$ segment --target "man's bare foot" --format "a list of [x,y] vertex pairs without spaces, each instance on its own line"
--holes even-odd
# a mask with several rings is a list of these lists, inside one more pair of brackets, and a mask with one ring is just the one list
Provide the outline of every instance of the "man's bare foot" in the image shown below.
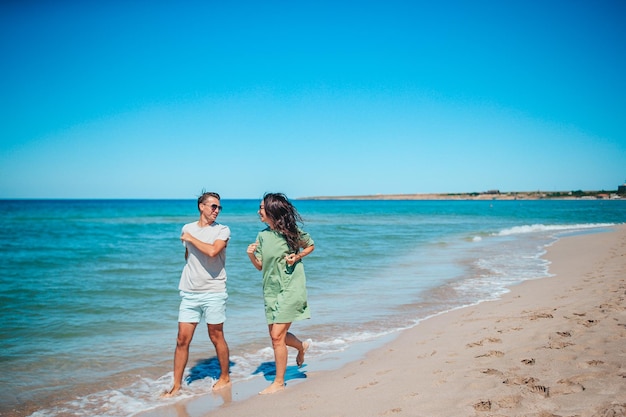
[[285,389],[285,385],[283,384],[272,383],[270,386],[258,393],[261,395],[273,394],[274,393],[279,392]]
[[212,390],[215,391],[225,388],[230,387],[231,385],[231,381],[228,379],[220,379],[222,378],[218,379],[216,383],[212,386]]
[[169,398],[178,395],[180,392],[180,387],[173,387],[172,389],[161,394],[160,398]]
[[302,350],[299,351],[296,358],[296,363],[298,367],[302,367],[303,364],[306,351],[309,349],[311,342],[310,338],[306,341],[302,342]]

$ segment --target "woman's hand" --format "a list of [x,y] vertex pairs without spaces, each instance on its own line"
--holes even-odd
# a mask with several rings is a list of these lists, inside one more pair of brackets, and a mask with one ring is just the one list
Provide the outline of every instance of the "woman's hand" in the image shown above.
[[262,268],[262,262],[261,260],[257,258],[255,252],[259,244],[259,242],[258,241],[248,245],[248,246],[246,251],[252,264],[257,270],[261,270]]
[[291,266],[295,264],[300,258],[297,254],[289,254],[285,256],[285,260],[287,264],[287,265]]
[[258,242],[255,242],[247,246],[247,252],[250,256],[251,253],[253,255],[255,251],[258,246]]

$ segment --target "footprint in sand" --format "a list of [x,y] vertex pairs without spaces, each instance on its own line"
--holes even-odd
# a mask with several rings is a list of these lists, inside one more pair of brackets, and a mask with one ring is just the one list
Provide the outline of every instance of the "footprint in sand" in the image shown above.
[[534,314],[530,316],[530,320],[534,320],[546,318],[553,318],[553,315],[549,313],[534,313]]
[[567,379],[563,379],[558,381],[556,387],[549,387],[541,385],[537,385],[533,383],[527,384],[532,392],[543,396],[546,398],[551,397],[557,395],[566,395],[570,394],[579,393],[585,390],[583,385],[574,381]]
[[420,395],[419,394],[418,392],[412,392],[408,394],[402,399],[409,399],[413,398]]
[[582,392],[585,390],[584,386],[579,383],[573,381],[568,379],[562,379],[556,382],[558,385],[551,390],[551,394],[558,395],[564,395]]
[[516,376],[512,377],[509,377],[502,382],[506,385],[525,385],[534,386],[534,384],[539,381],[537,379],[532,377],[527,377]]
[[491,401],[489,400],[485,400],[487,401],[480,401],[477,403],[473,405],[474,409],[477,411],[487,411],[491,410]]
[[502,339],[489,337],[490,338],[486,338],[479,341],[467,344],[466,347],[471,348],[471,347],[482,346],[485,342],[496,343],[500,343],[503,341],[501,340]]
[[504,356],[504,353],[500,351],[492,350],[484,354],[476,356],[475,358],[486,357],[500,357]]
[[533,393],[538,394],[546,398],[550,397],[553,394],[568,394],[577,392],[581,392],[584,388],[582,385],[572,381],[566,380],[562,380],[558,381],[559,386],[555,389],[542,385],[538,384],[539,380],[533,377],[512,376],[504,380],[503,383],[507,385],[513,385],[526,386]]
[[575,344],[570,342],[557,341],[551,340],[546,347],[546,348],[553,349],[563,349],[569,346],[573,346]]
[[369,382],[367,385],[363,385],[356,388],[356,390],[360,390],[365,389],[378,384],[378,381],[371,381],[373,382]]
[[500,408],[514,408],[519,407],[519,406],[521,402],[521,396],[508,396],[494,401]]
[[599,306],[600,311],[603,313],[609,313],[615,311],[623,311],[624,309],[623,307],[610,303],[604,303]]
[[545,386],[539,385],[531,385],[530,388],[531,392],[539,394],[546,398],[550,397],[550,388]]
[[604,407],[594,414],[594,416],[601,417],[626,417],[626,403],[622,404],[612,404]]
[[481,371],[481,372],[487,375],[491,375],[500,376],[498,377],[504,376],[504,373],[496,369],[490,368],[486,369]]

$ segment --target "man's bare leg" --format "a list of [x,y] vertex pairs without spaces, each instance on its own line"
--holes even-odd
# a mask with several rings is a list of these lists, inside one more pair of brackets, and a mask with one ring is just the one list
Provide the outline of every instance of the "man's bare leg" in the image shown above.
[[174,358],[174,380],[172,388],[164,393],[161,397],[170,397],[176,395],[181,389],[183,373],[188,361],[189,351],[189,347],[193,337],[197,323],[183,323],[179,322],[178,330],[177,343]]
[[218,390],[227,387],[231,385],[229,374],[229,348],[224,336],[223,323],[218,324],[208,324],[208,330],[209,336],[215,348],[221,372],[219,378],[212,387],[213,390]]

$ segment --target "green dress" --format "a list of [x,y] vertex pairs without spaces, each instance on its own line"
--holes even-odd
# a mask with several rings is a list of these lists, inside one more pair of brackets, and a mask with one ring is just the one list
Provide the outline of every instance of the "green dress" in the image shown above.
[[[289,249],[286,241],[282,235],[268,228],[256,235],[258,244],[255,254],[262,262],[263,290],[266,318],[268,324],[279,323],[287,323],[310,318],[310,313],[307,302],[306,279],[302,260],[289,267],[284,258],[294,251]],[[307,232],[300,231],[302,240],[307,247],[315,244]]]

